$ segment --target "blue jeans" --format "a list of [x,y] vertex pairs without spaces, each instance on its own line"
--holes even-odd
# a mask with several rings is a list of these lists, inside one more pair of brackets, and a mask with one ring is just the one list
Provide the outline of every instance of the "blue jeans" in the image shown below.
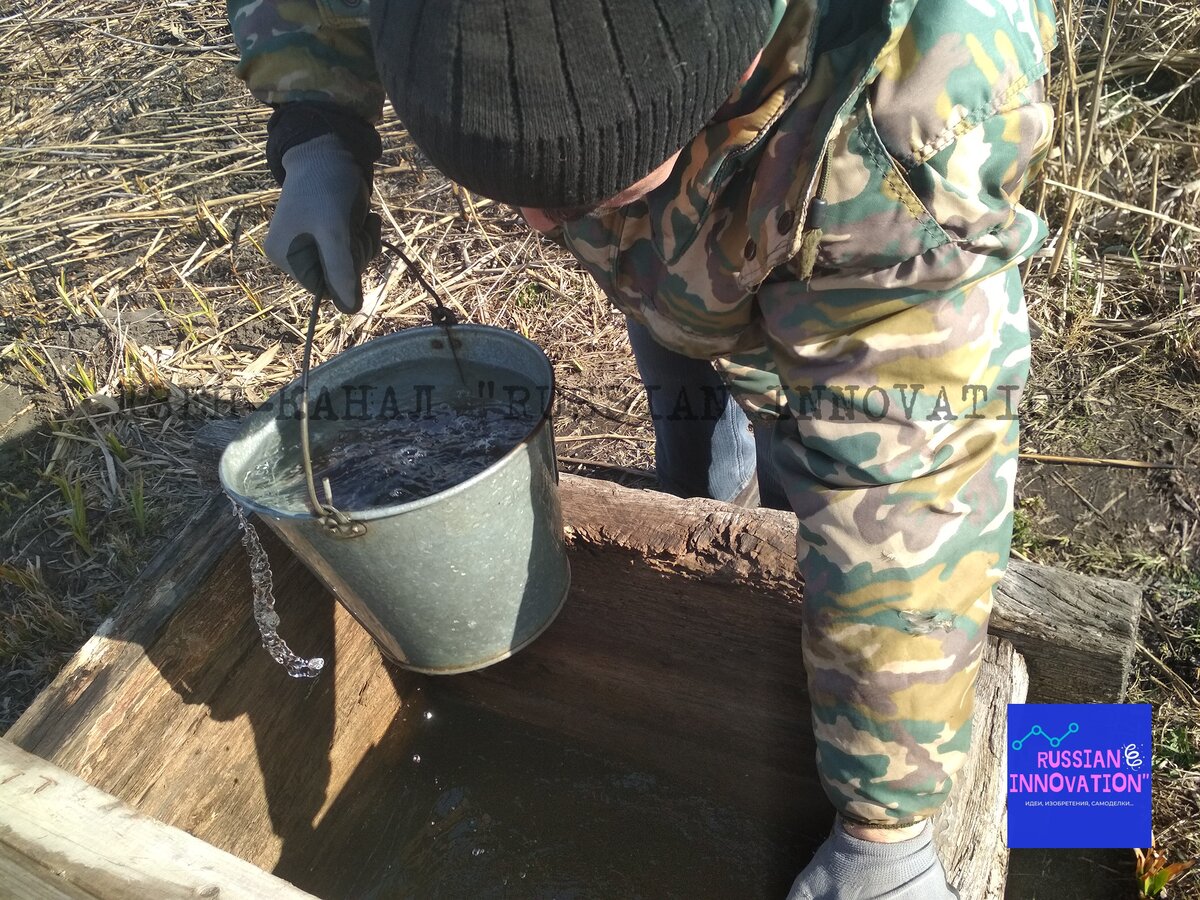
[[630,319],[627,323],[630,343],[647,394],[655,433],[656,470],[661,489],[683,497],[705,497],[726,501],[736,498],[757,474],[761,505],[784,509],[789,507],[769,457],[773,426],[760,422],[752,424],[709,361],[687,357],[661,346],[644,326]]

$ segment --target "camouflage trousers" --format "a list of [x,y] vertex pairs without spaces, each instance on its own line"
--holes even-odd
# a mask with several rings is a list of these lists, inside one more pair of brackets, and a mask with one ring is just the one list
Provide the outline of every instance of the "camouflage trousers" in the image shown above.
[[[771,455],[799,520],[799,568],[805,584],[803,651],[809,680],[820,775],[828,795],[845,818],[863,823],[901,825],[930,815],[944,802],[970,746],[974,685],[985,644],[992,588],[1003,574],[1009,556],[1018,443],[1017,404],[1028,374],[1029,346],[1026,313],[1019,273],[1012,268],[945,291],[860,285],[852,279],[763,284],[757,298],[767,335],[787,333],[790,342],[769,347],[776,372],[756,372],[782,385],[782,396],[743,396],[751,413],[788,408],[776,425]],[[743,368],[742,391],[754,378]]]

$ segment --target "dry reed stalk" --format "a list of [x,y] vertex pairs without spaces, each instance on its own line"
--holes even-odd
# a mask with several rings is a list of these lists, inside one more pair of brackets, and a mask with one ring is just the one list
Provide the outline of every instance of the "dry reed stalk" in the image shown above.
[[[1069,236],[1078,207],[1078,198],[1090,159],[1101,107],[1100,100],[1103,85],[1105,68],[1107,64],[1111,47],[1112,26],[1117,5],[1116,0],[1107,0],[1107,15],[1104,29],[1099,64],[1095,72],[1090,115],[1086,136],[1083,140],[1082,148],[1075,162],[1075,178],[1073,187],[1076,193],[1072,195],[1063,218],[1062,230],[1063,238],[1056,249],[1049,273],[1052,278],[1057,275],[1069,240]],[[1078,105],[1074,109],[1078,114]],[[1077,89],[1075,93],[1076,99],[1078,95]]]

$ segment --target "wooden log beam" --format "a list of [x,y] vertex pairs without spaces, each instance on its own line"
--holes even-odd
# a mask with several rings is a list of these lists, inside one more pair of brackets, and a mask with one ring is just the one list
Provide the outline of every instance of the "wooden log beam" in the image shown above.
[[0,808],[4,811],[0,827],[0,895],[27,900],[193,900],[197,898],[243,897],[264,900],[315,900],[312,895],[181,830],[158,822],[66,771],[0,739]]
[[[796,520],[792,513],[762,509],[746,510],[707,500],[685,500],[657,492],[634,490],[565,474],[560,485],[569,538],[643,563],[658,576],[705,582],[713,587],[752,588],[799,603],[803,590],[796,577]],[[990,633],[1010,641],[1025,659],[1030,675],[1030,702],[1116,702],[1122,699],[1129,683],[1142,599],[1141,588],[1128,582],[1079,575],[1063,570],[1013,560],[995,593]]]

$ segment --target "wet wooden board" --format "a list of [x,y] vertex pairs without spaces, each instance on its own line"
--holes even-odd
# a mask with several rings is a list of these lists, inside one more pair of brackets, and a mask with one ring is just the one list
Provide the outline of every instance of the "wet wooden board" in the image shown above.
[[5,741],[0,743],[0,895],[27,900],[194,900],[198,898],[251,897],[263,900],[302,900],[313,896],[182,831],[151,819],[62,769]]
[[[559,619],[536,643],[509,661],[474,674],[433,680],[385,666],[368,637],[278,542],[263,535],[272,557],[284,635],[298,653],[327,657],[327,671],[316,683],[292,681],[265,655],[250,616],[247,565],[226,500],[217,497],[178,541],[174,553],[157,561],[120,609],[10,731],[8,738],[154,816],[268,870],[297,871],[336,841],[370,841],[370,834],[340,832],[355,797],[371,791],[372,778],[403,757],[409,724],[431,694],[444,691],[685,779],[700,780],[773,817],[806,820],[817,839],[832,815],[816,781],[799,646],[801,590],[794,576],[794,526],[783,516],[564,477],[562,485],[573,573],[573,591]],[[1008,642],[992,639],[980,679],[976,751],[938,825],[940,850],[969,900],[998,899],[1003,882],[1003,718],[1005,703],[1024,697],[1024,667]],[[792,861],[798,870],[808,846]]]

